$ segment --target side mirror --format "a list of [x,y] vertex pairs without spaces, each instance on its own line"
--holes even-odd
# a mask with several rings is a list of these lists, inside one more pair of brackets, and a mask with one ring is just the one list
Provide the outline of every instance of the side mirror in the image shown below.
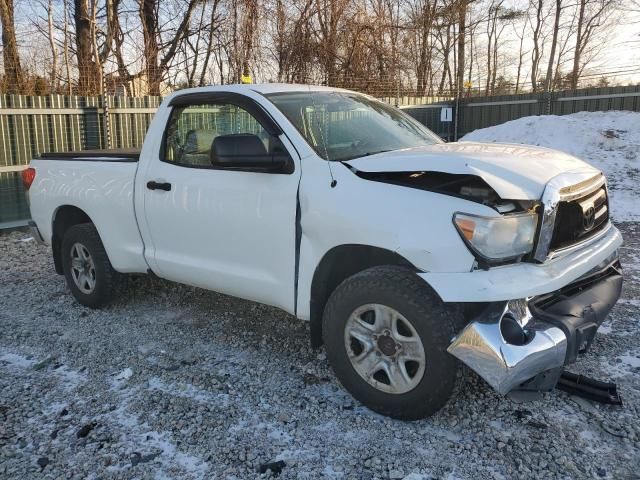
[[292,159],[277,137],[272,137],[273,145],[269,153],[263,142],[257,135],[249,134],[218,135],[214,140],[211,148],[210,159],[213,166],[242,170],[247,169],[276,173],[291,173],[293,166]]

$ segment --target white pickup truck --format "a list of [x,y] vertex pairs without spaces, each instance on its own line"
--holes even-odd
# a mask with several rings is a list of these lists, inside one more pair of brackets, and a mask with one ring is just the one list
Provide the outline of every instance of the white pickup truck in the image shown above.
[[89,307],[101,307],[113,298],[123,274],[144,273],[278,307],[309,322],[313,347],[323,345],[339,380],[359,401],[379,413],[402,419],[419,419],[438,411],[453,394],[463,362],[500,393],[549,390],[555,386],[564,367],[590,346],[598,328],[619,297],[623,280],[617,253],[623,238],[610,221],[607,188],[603,174],[577,158],[548,149],[518,145],[447,143],[401,111],[361,94],[333,88],[271,84],[196,88],[177,92],[165,99],[154,118],[140,152],[99,151],[41,155],[24,174],[36,238],[52,246],[56,271],[64,276],[75,299]]

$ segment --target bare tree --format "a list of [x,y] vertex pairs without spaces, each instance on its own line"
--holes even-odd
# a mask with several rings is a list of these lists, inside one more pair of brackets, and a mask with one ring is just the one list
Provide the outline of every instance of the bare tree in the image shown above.
[[497,65],[498,45],[498,40],[504,27],[499,22],[501,15],[503,0],[493,0],[490,6],[486,22],[487,22],[487,71],[486,78],[485,95],[492,93],[495,86]]
[[70,61],[69,48],[69,12],[67,0],[64,0],[63,3],[64,12],[63,31],[63,52],[65,65],[67,86],[67,91],[70,96],[72,93],[71,65]]
[[160,0],[139,0],[139,13],[144,41],[143,53],[144,57],[146,78],[149,94],[154,95],[160,95],[160,87],[171,63],[178,51],[180,45],[187,33],[193,11],[198,0],[189,0],[176,28],[171,31],[169,39],[163,41],[161,36],[163,32],[159,25],[159,10]]
[[47,9],[47,17],[48,35],[51,52],[51,62],[50,85],[56,92],[58,88],[58,64],[57,66],[58,56],[57,47],[55,39],[53,15],[53,0],[48,0]]
[[561,14],[562,10],[562,0],[555,0],[555,13],[553,30],[552,37],[551,49],[548,62],[547,71],[544,84],[544,91],[549,93],[553,78],[553,70],[556,50],[557,48]]
[[473,0],[459,0],[456,6],[458,21],[457,44],[457,61],[456,84],[456,90],[457,94],[461,94],[463,90],[465,67],[465,46],[466,36],[467,16],[469,5]]
[[325,81],[330,84],[336,80],[337,63],[339,44],[339,28],[344,19],[349,0],[316,0],[316,16],[319,25],[318,38],[318,57],[323,66]]
[[[524,58],[526,54],[524,50],[524,45],[525,33],[527,25],[527,22],[522,22],[522,31],[518,30],[514,25],[515,34],[519,40],[518,59],[516,74],[515,91],[516,94],[519,93],[520,86],[520,82]],[[524,15],[524,12],[521,14]]]
[[313,41],[314,33],[311,21],[315,14],[315,0],[305,0],[301,2],[292,2],[288,4],[281,0],[276,0],[273,14],[275,25],[273,40],[274,55],[277,65],[277,80],[282,81],[305,81],[310,75],[313,63],[313,57],[315,50]]
[[7,93],[20,93],[23,85],[24,78],[19,56],[16,38],[13,0],[0,0],[0,21],[2,28],[3,61],[6,80],[5,81]]
[[432,84],[433,66],[432,62],[433,58],[434,41],[433,36],[433,28],[436,22],[437,9],[439,5],[437,0],[419,0],[410,6],[410,25],[413,36],[412,40],[415,47],[415,70],[417,91],[418,95],[425,95]]
[[573,60],[573,67],[570,76],[571,89],[577,88],[578,82],[586,63],[582,57],[590,45],[598,30],[606,25],[607,18],[617,3],[613,0],[578,0],[577,29],[575,37],[575,44]]
[[78,85],[77,92],[81,95],[86,95],[99,92],[99,66],[94,57],[94,45],[91,9],[90,11],[89,0],[74,0],[75,42],[78,73]]
[[[534,90],[575,87],[589,65],[602,58],[607,31],[622,0],[527,0],[526,15],[506,0],[173,0],[20,0],[38,5],[38,13],[31,22],[43,48],[16,44],[12,0],[0,0],[3,32],[4,78],[15,77],[20,81],[3,82],[14,91],[20,91],[19,83],[38,83],[38,91],[61,91],[89,95],[101,93],[103,74],[110,93],[116,85],[128,95],[159,94],[176,87],[240,81],[247,72],[257,81],[272,80],[323,83],[353,88],[383,97],[463,93],[465,83],[474,83],[486,94],[528,90],[529,82]],[[626,0],[625,7],[632,9],[634,0]]]

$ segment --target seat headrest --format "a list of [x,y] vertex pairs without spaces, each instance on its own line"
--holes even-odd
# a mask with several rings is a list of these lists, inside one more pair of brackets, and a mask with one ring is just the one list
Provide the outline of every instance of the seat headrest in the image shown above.
[[214,130],[196,129],[192,129],[187,133],[184,148],[184,152],[188,154],[208,154],[214,140],[218,133]]

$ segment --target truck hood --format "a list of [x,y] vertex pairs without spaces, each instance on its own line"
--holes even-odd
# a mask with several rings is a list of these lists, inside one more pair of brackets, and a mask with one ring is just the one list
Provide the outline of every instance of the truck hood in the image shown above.
[[596,175],[599,171],[581,160],[565,153],[549,149],[524,145],[464,142],[457,143],[444,143],[392,151],[355,159],[343,162],[357,170],[368,173],[387,172],[415,172],[430,171],[457,174],[477,175],[493,188],[502,199],[519,200],[535,200],[540,199],[547,183],[553,178],[561,174],[575,175],[577,183],[586,177]]

